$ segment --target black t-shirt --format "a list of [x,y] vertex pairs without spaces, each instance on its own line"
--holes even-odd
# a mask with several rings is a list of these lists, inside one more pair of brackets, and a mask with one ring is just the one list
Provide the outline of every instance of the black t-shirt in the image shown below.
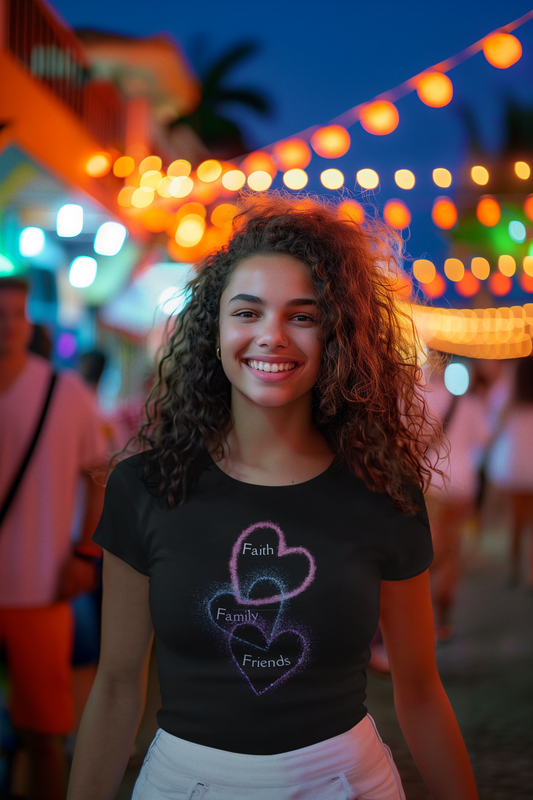
[[425,571],[432,559],[432,544],[422,493],[413,488],[422,511],[412,517],[398,512],[387,496],[369,491],[346,467],[330,468],[316,478],[300,484],[275,487],[247,484],[229,477],[212,461],[201,474],[197,488],[188,503],[171,510],[153,496],[142,481],[142,457],[134,456],[117,465],[107,485],[104,510],[93,540],[150,578],[149,602],[155,633],[162,706],[158,713],[159,726],[171,734],[209,747],[251,754],[269,754],[301,748],[345,732],[363,719],[369,645],[379,621],[380,580],[403,580]]

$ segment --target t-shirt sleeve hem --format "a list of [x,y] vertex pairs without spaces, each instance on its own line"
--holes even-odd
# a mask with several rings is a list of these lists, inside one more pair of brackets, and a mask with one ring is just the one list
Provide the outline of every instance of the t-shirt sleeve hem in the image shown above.
[[93,536],[93,541],[105,550],[126,563],[138,572],[149,578],[149,572],[142,568],[136,564],[117,549],[112,548],[100,541],[97,541],[99,537]]
[[390,577],[386,577],[383,573],[380,580],[389,581],[396,581],[407,580],[411,578],[416,577],[424,572],[428,569],[431,564],[433,560],[433,555],[424,567],[418,568],[414,571],[398,576]]

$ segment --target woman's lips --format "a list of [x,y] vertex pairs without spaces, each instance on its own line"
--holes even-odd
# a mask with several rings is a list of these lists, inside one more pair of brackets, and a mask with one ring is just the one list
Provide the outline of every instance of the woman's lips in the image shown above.
[[[242,359],[245,366],[251,371],[254,376],[263,381],[270,382],[278,382],[286,380],[295,372],[299,365],[297,362],[290,360],[279,362],[268,362],[257,359]],[[277,371],[272,371],[273,367]],[[266,370],[270,367],[270,371]]]

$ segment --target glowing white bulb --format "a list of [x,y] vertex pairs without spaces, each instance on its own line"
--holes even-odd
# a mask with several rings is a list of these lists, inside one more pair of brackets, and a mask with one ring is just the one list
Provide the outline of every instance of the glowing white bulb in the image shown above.
[[179,288],[175,286],[170,286],[162,291],[159,296],[158,301],[162,311],[169,316],[173,314],[179,314],[190,299],[190,292]]
[[98,255],[112,256],[116,255],[121,249],[126,238],[127,232],[126,227],[119,223],[110,221],[102,224],[97,231],[94,243],[94,250]]
[[88,256],[81,256],[74,259],[70,265],[69,276],[69,281],[72,286],[78,288],[86,288],[93,284],[96,277],[98,265],[96,259]]
[[83,208],[75,204],[66,204],[59,209],[56,222],[56,232],[59,237],[74,237],[80,234],[83,228]]
[[26,227],[21,232],[19,238],[19,251],[22,257],[31,257],[38,256],[44,248],[45,242],[45,236],[43,230],[37,227]]

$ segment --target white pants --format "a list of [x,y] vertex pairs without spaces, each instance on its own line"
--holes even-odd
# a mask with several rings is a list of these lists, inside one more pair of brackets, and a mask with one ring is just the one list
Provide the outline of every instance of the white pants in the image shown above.
[[400,778],[388,747],[382,742],[372,718],[368,715],[348,732],[308,747],[273,755],[248,755],[210,748],[177,738],[159,729],[149,749],[133,791],[132,800],[248,800],[361,800],[406,800]]

